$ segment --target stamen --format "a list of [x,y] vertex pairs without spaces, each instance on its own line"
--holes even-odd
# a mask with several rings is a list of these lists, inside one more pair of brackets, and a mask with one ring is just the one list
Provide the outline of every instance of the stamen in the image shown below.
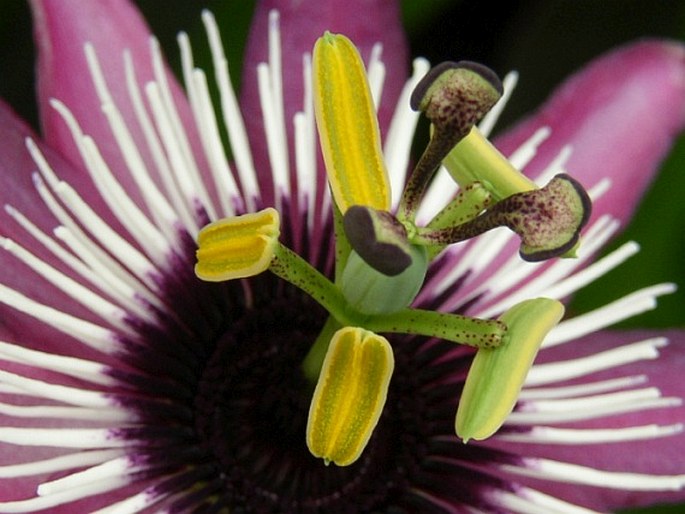
[[280,216],[275,209],[269,208],[257,213],[251,213],[235,217],[222,219],[204,227],[198,237],[197,263],[194,271],[200,279],[214,282],[251,277],[263,272],[269,267],[272,261],[280,232]]
[[390,194],[386,168],[382,158],[379,129],[362,61],[355,46],[344,36],[327,33],[316,42],[313,59],[315,111],[321,146],[329,181],[336,204],[342,213],[354,205],[368,206],[378,210],[387,211],[390,205]]
[[416,309],[405,309],[398,312],[369,317],[365,318],[365,326],[374,332],[389,333],[415,334],[439,338],[444,340],[479,348],[494,348],[500,345],[507,331],[507,325],[501,321],[474,318],[435,311]]
[[471,439],[481,440],[489,437],[499,429],[516,404],[517,398],[544,338],[553,326],[557,324],[563,315],[564,307],[559,302],[549,299],[540,298],[524,302],[515,306],[500,317],[501,322],[507,325],[506,338],[502,345],[494,349],[482,348],[477,352],[468,374],[460,400],[455,423],[455,430],[465,443]]
[[321,273],[297,254],[282,245],[277,245],[274,249],[274,256],[268,269],[274,274],[299,288],[328,311],[341,325],[350,326],[361,325],[363,321],[355,318],[360,314],[348,310],[346,302],[340,290]]
[[387,396],[387,392],[394,365],[394,360],[391,346],[385,338],[359,328],[346,327],[336,332],[331,341],[312,400],[307,426],[307,445],[314,456],[323,458],[326,464],[333,462],[339,466],[346,466],[356,461],[366,446],[381,415]]
[[403,309],[396,312],[384,312],[376,315],[358,311],[349,304],[340,289],[298,255],[282,245],[276,244],[268,270],[302,290],[323,307],[343,326],[363,326],[377,332],[394,332],[437,337],[451,341],[478,347],[493,347],[499,345],[502,336],[506,331],[506,327],[503,323],[493,320],[483,320],[439,312],[414,309]]
[[[500,200],[514,194],[532,190],[536,188],[535,184],[526,177],[485,138],[475,126],[467,136],[463,138],[445,158],[443,162],[453,179],[461,186],[465,186],[473,182],[478,181],[488,185],[491,193],[496,200]],[[534,138],[530,138],[529,144],[535,144]]]

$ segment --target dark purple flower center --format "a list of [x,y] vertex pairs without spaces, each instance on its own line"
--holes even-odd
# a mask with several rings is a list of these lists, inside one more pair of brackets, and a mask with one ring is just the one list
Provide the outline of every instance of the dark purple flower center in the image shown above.
[[[410,336],[391,337],[396,366],[383,415],[360,460],[347,467],[326,466],[306,448],[305,430],[313,386],[302,374],[301,363],[326,320],[327,313],[305,293],[270,274],[218,284],[200,283],[191,273],[192,267],[181,262],[167,296],[178,316],[169,318],[166,327],[145,334],[151,350],[133,352],[133,366],[145,371],[145,380],[117,377],[164,407],[163,412],[133,403],[144,425],[136,434],[139,458],[154,460],[154,469],[172,477],[155,483],[157,488],[172,496],[182,493],[168,504],[170,512],[316,513],[405,512],[449,512],[452,506],[470,505],[487,510],[493,508],[482,495],[484,487],[511,487],[475,467],[511,457],[474,445],[463,445],[454,434],[454,412],[473,353],[453,343]],[[326,244],[321,253],[322,261],[330,263]],[[139,479],[155,479],[155,470]],[[290,226],[284,226],[284,238],[289,239]],[[194,255],[190,244],[186,255]]]
[[[406,465],[399,465],[399,461],[411,462],[417,458],[415,452],[421,449],[410,430],[411,419],[402,420],[405,445],[399,443],[398,414],[407,417],[395,406],[386,413],[370,445],[360,461],[349,467],[326,466],[310,454],[305,442],[305,427],[313,387],[300,372],[301,362],[325,320],[325,312],[308,298],[289,287],[276,287],[270,300],[249,310],[233,323],[217,343],[215,352],[206,365],[195,400],[196,428],[201,444],[216,460],[216,465],[224,484],[223,500],[227,505],[240,506],[247,512],[358,512],[366,506],[385,505],[406,486]],[[405,402],[402,412],[415,414],[416,407]]]

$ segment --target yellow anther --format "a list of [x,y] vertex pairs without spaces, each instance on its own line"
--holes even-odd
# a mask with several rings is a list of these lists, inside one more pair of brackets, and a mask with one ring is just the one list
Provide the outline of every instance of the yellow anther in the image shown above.
[[222,219],[205,226],[198,235],[197,263],[195,267],[195,273],[201,279],[207,281],[223,281],[254,276],[266,270],[271,262],[280,232],[280,220],[278,212],[271,207],[258,212]]
[[388,210],[390,206],[390,188],[381,148],[379,128],[363,62],[356,48],[347,37],[326,32],[315,44],[313,56],[314,94],[315,113],[321,146],[329,181],[336,204],[343,214],[352,205],[368,206],[380,210]]
[[307,445],[314,456],[323,458],[326,464],[332,462],[340,466],[346,466],[356,461],[366,446],[379,419],[386,400],[388,387],[394,366],[394,359],[391,346],[384,337],[357,327],[345,327],[335,333],[329,346],[312,400],[307,427]]
[[459,404],[456,419],[456,433],[466,442],[471,439],[481,440],[490,436],[499,429],[513,409],[525,379],[545,336],[559,322],[564,312],[563,304],[555,300],[544,298],[538,298],[519,303],[498,318],[507,325],[508,330],[502,345],[493,349],[482,348],[478,350],[470,369]]

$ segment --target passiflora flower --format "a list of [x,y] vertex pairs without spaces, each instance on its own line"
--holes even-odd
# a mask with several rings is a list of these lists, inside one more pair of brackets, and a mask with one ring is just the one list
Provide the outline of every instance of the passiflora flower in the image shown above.
[[[682,499],[685,486],[684,389],[678,373],[685,363],[682,332],[608,332],[608,326],[656,306],[657,297],[674,291],[673,283],[647,287],[591,312],[565,318],[563,302],[584,285],[609,272],[639,249],[631,242],[595,262],[593,257],[627,219],[685,120],[685,47],[664,41],[641,41],[603,56],[565,83],[539,111],[493,144],[486,138],[516,81],[467,60],[431,66],[419,57],[409,78],[397,4],[388,1],[260,2],[251,32],[240,101],[232,87],[219,30],[210,12],[203,13],[216,84],[194,65],[188,36],[179,35],[184,87],[168,72],[158,45],[133,6],[124,1],[32,0],[38,51],[38,92],[43,133],[37,137],[3,104],[0,110],[0,195],[4,207],[0,243],[0,512],[463,512],[580,513]],[[419,115],[431,121],[431,138],[422,156],[410,167],[410,148]]]

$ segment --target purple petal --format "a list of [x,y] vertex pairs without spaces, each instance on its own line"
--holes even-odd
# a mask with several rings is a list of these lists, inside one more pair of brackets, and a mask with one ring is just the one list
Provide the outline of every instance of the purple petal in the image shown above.
[[546,166],[565,145],[572,145],[573,153],[567,165],[568,171],[589,189],[605,176],[612,180],[611,190],[594,204],[593,219],[608,212],[625,223],[630,218],[637,203],[655,175],[659,164],[669,150],[675,137],[682,131],[685,121],[685,47],[676,43],[657,41],[643,41],[620,48],[597,59],[562,85],[535,115],[527,119],[495,142],[506,155],[512,152],[540,127],[547,126],[552,129],[552,135],[540,148],[537,156],[527,168],[527,173],[534,175]]
[[[507,442],[506,449],[527,456],[536,456],[574,463],[603,470],[660,475],[683,475],[685,471],[685,431],[675,435],[647,440],[589,445],[524,445]],[[542,352],[540,361],[556,361],[577,358],[653,337],[667,337],[671,343],[660,349],[659,359],[638,362],[593,375],[583,382],[646,374],[648,381],[640,387],[658,387],[664,397],[685,399],[685,382],[681,379],[685,365],[685,332],[674,330],[656,332],[641,331],[597,333],[574,342]],[[603,512],[625,507],[648,505],[664,502],[676,502],[685,500],[685,490],[674,492],[645,492],[623,491],[600,487],[579,487],[571,484],[535,483],[540,488],[554,495]],[[596,420],[563,425],[564,427],[597,428],[613,428],[657,424],[665,426],[685,423],[685,405],[681,406],[640,411],[628,414],[615,415]]]
[[[63,179],[77,185],[81,195],[94,197],[93,206],[100,211],[104,210],[89,181],[83,181],[83,173],[72,167],[53,151],[38,141],[30,128],[17,117],[6,104],[0,101],[0,205],[3,209],[8,205],[16,209],[46,233],[51,234],[58,223],[45,207],[33,184],[32,175],[37,168],[26,147],[26,137],[35,141],[55,172]],[[0,282],[38,301],[67,308],[76,307],[76,303],[41,280],[20,261],[3,252],[0,270]],[[0,304],[1,329],[3,334],[14,333],[31,339],[49,341],[53,339],[56,332]],[[0,235],[13,240],[46,262],[55,265],[57,259],[40,245],[6,213],[1,211]],[[108,223],[118,226],[113,218],[104,216]],[[89,320],[90,315],[77,308],[77,312]]]
[[[93,136],[110,167],[116,172],[125,168],[104,116],[89,71],[84,51],[85,42],[89,42],[93,45],[110,91],[136,141],[142,140],[142,132],[133,122],[133,109],[126,90],[123,55],[125,49],[130,50],[136,74],[141,87],[153,78],[149,43],[150,31],[140,14],[130,2],[106,0],[94,2],[83,2],[79,0],[33,0],[31,4],[34,20],[34,32],[39,54],[37,70],[38,76],[38,96],[43,134],[46,141],[78,167],[82,167],[82,162],[71,136],[60,116],[48,103],[52,97],[65,103],[73,112],[85,133]],[[186,129],[193,126],[185,98],[171,74],[167,71],[170,87]]]
[[[258,3],[254,17],[247,48],[241,91],[241,102],[253,148],[256,168],[264,180],[270,180],[270,170],[261,109],[259,102],[256,65],[268,61],[268,35],[269,13],[273,8],[279,10],[283,57],[283,80],[286,126],[289,133],[289,148],[294,149],[292,135],[292,119],[294,114],[303,109],[302,53],[310,53],[317,38],[327,30],[348,35],[359,49],[364,61],[368,62],[373,44],[380,42],[383,46],[382,58],[387,71],[379,115],[382,130],[387,127],[396,103],[407,76],[409,67],[406,39],[401,25],[399,5],[395,0],[333,0],[329,1],[307,0],[300,1],[284,0],[265,0]],[[291,167],[294,162],[292,150],[290,155]]]
[[[64,179],[79,185],[80,193],[92,196],[98,209],[97,198],[87,180],[83,181],[83,173],[72,167],[51,149],[38,141],[36,134],[0,99],[0,206],[9,205],[17,209],[49,235],[58,222],[48,212],[33,185],[31,175],[37,168],[26,148],[25,141],[28,136],[35,141],[55,172]],[[0,341],[21,342],[22,346],[85,358],[101,357],[66,335],[30,317],[0,303]],[[35,300],[74,314],[86,320],[96,321],[91,313],[45,281],[40,279],[22,262],[0,250],[0,283],[18,291]],[[58,264],[53,256],[38,244],[3,211],[0,214],[0,235],[19,243],[35,255],[68,274],[69,270]],[[0,444],[0,462],[5,465],[32,461],[56,456],[51,449],[26,445]],[[0,480],[0,497],[3,501],[34,497],[38,483],[53,477],[43,476]],[[112,501],[131,494],[131,490],[124,490],[50,509],[52,513],[92,512]],[[44,376],[41,371],[3,360],[2,371],[19,373],[33,378],[54,380],[54,375]],[[0,414],[0,426],[28,426],[28,421]],[[66,426],[64,420],[40,419],[37,425],[43,428]],[[25,404],[27,397],[6,395],[2,399],[12,404]],[[83,386],[82,382],[61,376],[62,384],[72,386]]]

